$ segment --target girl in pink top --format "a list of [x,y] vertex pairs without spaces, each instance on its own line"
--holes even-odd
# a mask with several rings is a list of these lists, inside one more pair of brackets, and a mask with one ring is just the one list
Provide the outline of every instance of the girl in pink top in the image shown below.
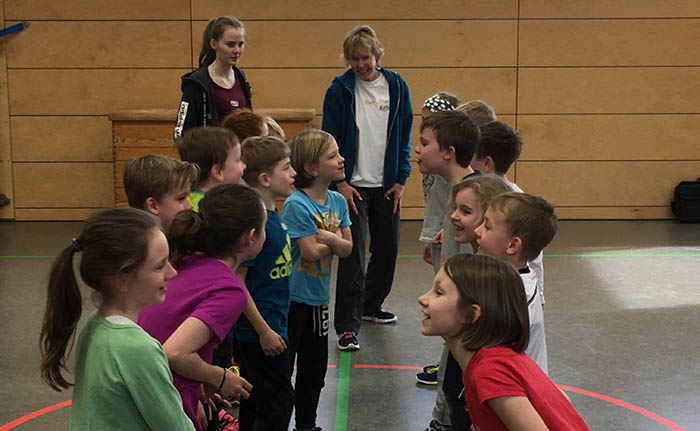
[[529,341],[529,324],[527,300],[520,275],[512,266],[498,259],[485,255],[460,255],[450,258],[436,276],[431,290],[418,299],[425,316],[421,332],[425,335],[441,335],[462,369],[465,396],[473,431],[494,431],[517,430],[540,431],[550,430],[565,431],[589,431],[589,427],[575,409],[568,398],[524,351]]
[[229,369],[211,365],[213,351],[230,330],[247,304],[248,296],[243,282],[234,274],[241,262],[254,258],[259,252],[265,239],[266,212],[260,197],[253,189],[241,185],[223,184],[208,191],[199,204],[199,212],[185,210],[177,215],[170,228],[171,258],[179,274],[169,282],[167,298],[163,304],[144,308],[139,317],[139,324],[150,334],[162,343],[174,376],[174,384],[182,396],[184,409],[199,431],[203,426],[197,418],[198,402],[216,393],[224,400],[230,400],[239,394],[246,399],[253,386]]

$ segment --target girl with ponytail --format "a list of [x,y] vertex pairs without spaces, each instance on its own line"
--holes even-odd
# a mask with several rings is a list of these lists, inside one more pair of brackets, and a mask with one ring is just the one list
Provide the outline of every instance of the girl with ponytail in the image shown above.
[[[86,222],[82,234],[61,252],[53,264],[49,280],[46,309],[40,337],[42,378],[53,390],[60,391],[72,385],[64,375],[67,369],[65,360],[70,351],[82,310],[82,299],[77,276],[94,291],[98,308],[90,316],[80,332],[75,350],[75,378],[70,425],[72,430],[94,429],[109,430],[129,429],[133,430],[194,429],[183,411],[181,398],[173,385],[167,359],[160,344],[135,323],[142,308],[147,305],[162,303],[165,299],[167,282],[177,274],[168,261],[168,243],[155,216],[137,209],[121,208],[102,211],[91,216]],[[79,274],[74,274],[73,261],[76,254],[80,258]]]
[[168,297],[163,304],[143,308],[138,323],[162,344],[174,375],[174,383],[181,395],[185,411],[199,431],[204,427],[197,417],[199,401],[207,403],[210,396],[217,393],[223,400],[231,400],[238,395],[247,398],[252,385],[229,369],[211,365],[214,349],[226,336],[247,304],[248,294],[242,281],[234,274],[240,263],[257,256],[265,240],[266,212],[260,197],[253,189],[241,185],[221,184],[208,191],[199,204],[199,212],[188,210],[180,212],[171,224],[169,236],[171,256],[178,274],[171,282]]
[[252,109],[251,96],[251,87],[242,71],[237,65],[245,49],[246,31],[242,22],[230,16],[223,16],[212,19],[203,32],[202,46],[199,57],[199,68],[182,76],[182,97],[178,112],[174,135],[177,141],[187,129],[200,126],[218,126],[225,117],[235,109],[245,108]]

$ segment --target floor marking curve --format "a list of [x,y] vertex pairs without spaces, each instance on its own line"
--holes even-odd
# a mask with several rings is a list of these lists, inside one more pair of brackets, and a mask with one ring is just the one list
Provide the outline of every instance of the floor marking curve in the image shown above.
[[[364,364],[355,364],[351,366],[351,353],[342,351],[340,366],[329,364],[327,368],[339,368],[339,377],[335,421],[336,431],[343,431],[347,429],[349,404],[349,391],[350,369],[376,369],[421,370],[423,367],[398,365]],[[643,408],[619,399],[606,395],[563,384],[557,384],[561,389],[597,399],[626,409],[646,417],[665,426],[672,431],[687,431],[687,429],[666,418]],[[68,400],[34,411],[0,426],[0,431],[9,431],[22,424],[43,415],[65,407],[71,405],[72,401]]]

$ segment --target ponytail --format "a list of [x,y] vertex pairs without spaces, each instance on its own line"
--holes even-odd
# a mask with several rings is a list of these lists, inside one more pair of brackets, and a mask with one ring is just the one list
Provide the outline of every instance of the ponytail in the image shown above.
[[190,209],[179,212],[171,224],[169,231],[168,239],[170,250],[170,258],[171,262],[177,263],[187,256],[202,249],[201,237],[202,232],[205,228],[203,217],[200,213]]
[[49,279],[47,300],[40,338],[40,348],[42,356],[41,367],[42,378],[52,389],[59,391],[72,385],[62,376],[62,371],[66,370],[65,359],[69,344],[73,338],[82,310],[82,298],[73,269],[73,257],[76,250],[74,246],[69,246],[63,250],[53,264]]
[[117,208],[98,212],[87,218],[82,234],[60,253],[53,263],[48,283],[47,300],[40,337],[41,367],[42,378],[53,390],[60,391],[72,385],[64,377],[62,372],[67,369],[65,359],[69,352],[82,311],[82,298],[76,275],[73,268],[73,258],[76,252],[81,252],[80,265],[80,277],[87,285],[105,296],[109,296],[114,277],[119,274],[129,276],[135,273],[147,258],[149,242],[160,225],[160,221],[153,215],[145,211],[129,208]]
[[264,231],[265,210],[260,196],[254,189],[238,184],[220,184],[207,192],[199,203],[199,213],[192,210],[186,210],[177,214],[170,227],[168,236],[171,253],[171,261],[178,262],[187,256],[198,252],[208,257],[219,258],[232,254],[243,236],[253,228],[259,232]]

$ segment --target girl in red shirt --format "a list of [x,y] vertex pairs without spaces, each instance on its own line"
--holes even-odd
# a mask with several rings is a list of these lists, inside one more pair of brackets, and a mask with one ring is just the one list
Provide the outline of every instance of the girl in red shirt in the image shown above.
[[462,368],[465,396],[473,431],[527,430],[586,431],[591,430],[565,395],[524,351],[529,341],[529,326],[527,302],[520,275],[512,266],[498,259],[485,255],[461,254],[450,258],[436,276],[431,290],[418,299],[425,317],[420,331],[425,335],[440,335]]

